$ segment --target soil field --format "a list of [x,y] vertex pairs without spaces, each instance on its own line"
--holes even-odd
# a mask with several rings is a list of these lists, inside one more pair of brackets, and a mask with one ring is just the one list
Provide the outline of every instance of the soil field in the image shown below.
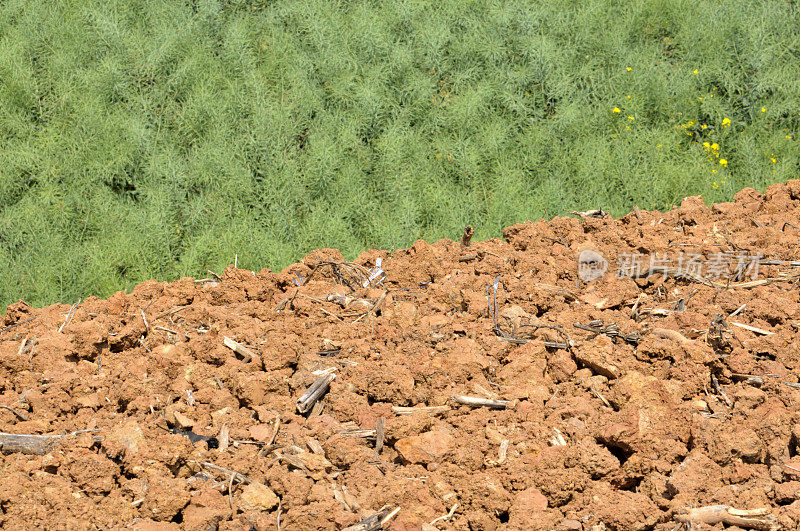
[[[464,245],[459,241],[418,242],[408,250],[365,252],[350,264],[336,250],[320,249],[280,273],[229,268],[218,278],[143,283],[129,293],[36,309],[21,301],[8,307],[0,327],[0,523],[4,528],[93,529],[338,529],[363,523],[356,529],[556,529],[560,530],[797,529],[800,524],[800,274],[800,179],[759,192],[745,188],[733,202],[708,206],[695,196],[668,213],[637,211],[622,218],[578,216],[514,225],[498,239]],[[583,280],[603,264],[596,252],[609,264],[605,274],[589,282]],[[623,268],[636,256],[643,260],[641,272]]]

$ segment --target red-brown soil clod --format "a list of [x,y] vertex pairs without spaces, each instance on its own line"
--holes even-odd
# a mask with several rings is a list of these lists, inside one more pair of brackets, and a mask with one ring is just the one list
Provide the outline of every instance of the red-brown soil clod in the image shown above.
[[[169,283],[149,281],[110,297],[35,309],[22,302],[8,306],[0,326],[0,433],[61,436],[30,453],[1,444],[0,525],[5,528],[276,529],[340,529],[355,525],[403,529],[671,530],[689,524],[712,530],[760,521],[772,529],[800,527],[800,242],[791,226],[800,216],[800,179],[768,188],[765,194],[746,188],[731,203],[708,205],[692,197],[668,213],[638,211],[620,219],[589,215],[517,224],[504,230],[502,240],[418,242],[404,251],[366,251],[350,265],[337,250],[321,249],[279,273],[227,268],[218,280],[199,283],[188,277]],[[681,276],[675,264],[702,261],[707,268],[720,255],[735,262],[745,255],[762,257],[757,275],[732,268],[711,282],[696,268]],[[617,271],[634,256],[643,258],[643,271],[668,256],[674,263],[654,274],[620,278]],[[578,256],[587,249],[603,257],[592,261],[592,281],[578,278]]]

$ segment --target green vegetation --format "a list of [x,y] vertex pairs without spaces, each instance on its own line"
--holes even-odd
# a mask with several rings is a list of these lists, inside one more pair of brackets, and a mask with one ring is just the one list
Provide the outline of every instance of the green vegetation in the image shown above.
[[465,224],[475,225],[477,240],[499,235],[501,228],[516,222],[601,206],[620,216],[636,205],[648,209],[669,207],[686,195],[703,194],[707,201],[728,200],[742,186],[759,188],[797,176],[800,91],[800,8],[788,0],[764,0],[515,1],[510,0],[368,1],[275,0],[268,4],[234,0],[111,0],[102,2],[7,0],[0,4],[0,304],[22,298],[36,305],[107,294],[150,278],[165,280],[222,269],[238,253],[240,267],[278,269],[318,247],[338,247],[351,259],[366,247],[404,248],[417,239],[457,238]]

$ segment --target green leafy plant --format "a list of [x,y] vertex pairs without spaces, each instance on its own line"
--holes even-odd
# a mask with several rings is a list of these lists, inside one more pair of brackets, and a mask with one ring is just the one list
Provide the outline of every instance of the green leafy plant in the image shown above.
[[[402,248],[419,239],[457,238],[467,223],[476,227],[475,240],[496,236],[511,223],[599,207],[621,216],[635,205],[645,209],[667,209],[687,195],[703,194],[707,202],[727,200],[742,186],[764,187],[797,176],[800,16],[787,2],[645,0],[623,3],[596,0],[580,3],[563,1],[324,2],[320,0],[275,2],[114,0],[93,6],[79,1],[51,3],[10,0],[0,6],[0,304],[22,298],[37,305],[114,292],[150,278],[165,280],[222,269],[238,253],[240,267],[279,269],[318,247],[339,247],[350,259],[367,247]],[[711,161],[703,142],[719,144]]]

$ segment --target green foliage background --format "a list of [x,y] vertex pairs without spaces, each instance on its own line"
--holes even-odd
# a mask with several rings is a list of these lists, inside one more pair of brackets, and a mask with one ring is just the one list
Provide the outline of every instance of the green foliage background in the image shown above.
[[[797,176],[800,85],[800,9],[794,0],[517,1],[513,0],[367,1],[276,0],[268,4],[243,1],[107,0],[103,2],[4,0],[0,4],[0,304],[23,298],[36,305],[110,293],[150,278],[166,280],[223,268],[238,253],[240,267],[279,269],[318,247],[338,247],[351,258],[367,247],[400,248],[418,239],[457,238],[465,224],[475,225],[477,239],[499,236],[501,228],[516,222],[601,206],[620,216],[636,205],[648,209],[669,207],[686,195],[702,193],[708,201],[727,200],[744,185],[759,188]],[[702,149],[703,142],[719,142],[719,159]]]

